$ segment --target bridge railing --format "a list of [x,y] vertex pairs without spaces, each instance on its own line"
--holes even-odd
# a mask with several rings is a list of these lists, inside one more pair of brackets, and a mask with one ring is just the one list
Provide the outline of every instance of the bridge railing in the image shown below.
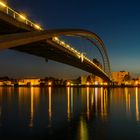
[[15,11],[8,6],[4,3],[0,1],[0,10],[8,15],[21,22],[25,23],[25,24],[30,26],[38,30],[43,30],[40,26],[34,23],[28,19],[23,15]]
[[81,58],[81,62],[85,61],[84,60],[88,62],[89,64],[93,65],[99,69],[106,75],[106,74],[103,70],[103,69],[98,66],[87,57],[84,55],[82,55],[84,54],[80,52],[75,49],[71,46],[67,44],[63,41],[61,40],[57,37],[53,37],[52,40],[56,43],[64,47],[75,54],[80,60]]

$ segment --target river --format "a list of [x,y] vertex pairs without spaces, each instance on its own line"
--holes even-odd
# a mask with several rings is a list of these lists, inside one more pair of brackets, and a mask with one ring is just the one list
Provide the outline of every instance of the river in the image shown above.
[[83,88],[73,87],[48,87],[44,88],[36,87],[21,87],[17,88],[11,87],[0,87],[0,137],[4,139],[9,138],[16,138],[45,139],[49,140],[53,139],[76,140],[125,140],[140,139],[140,115],[139,111],[140,103],[140,89],[136,87],[137,88],[115,88],[111,89],[101,88],[95,88],[87,87]]

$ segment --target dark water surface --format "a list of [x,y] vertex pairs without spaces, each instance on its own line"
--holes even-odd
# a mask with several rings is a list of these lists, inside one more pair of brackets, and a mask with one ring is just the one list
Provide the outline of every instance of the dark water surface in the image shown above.
[[80,140],[125,140],[140,139],[140,115],[139,111],[140,103],[140,89],[136,88],[116,88],[112,89],[98,88],[74,88],[70,87],[62,88],[47,87],[45,88],[33,87],[29,88],[23,87],[18,88],[10,87],[0,87],[0,139],[12,138],[25,139],[43,139],[50,140],[48,139]]

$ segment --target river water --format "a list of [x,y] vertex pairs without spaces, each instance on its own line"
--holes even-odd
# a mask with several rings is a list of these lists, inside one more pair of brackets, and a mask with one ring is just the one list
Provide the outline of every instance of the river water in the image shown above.
[[44,88],[36,87],[21,87],[17,88],[11,87],[0,87],[0,137],[4,139],[9,138],[47,139],[76,140],[125,140],[140,139],[140,115],[139,111],[140,105],[140,89],[136,88],[115,88],[111,89],[101,88],[92,88],[88,87],[84,88],[70,87],[63,87],[59,88],[49,87]]

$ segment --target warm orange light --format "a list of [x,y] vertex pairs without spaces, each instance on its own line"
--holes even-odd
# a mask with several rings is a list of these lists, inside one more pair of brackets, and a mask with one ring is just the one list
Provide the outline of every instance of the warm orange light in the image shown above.
[[52,82],[48,82],[48,85],[51,86],[52,84]]
[[39,25],[35,24],[34,27],[39,30],[43,30],[42,29]]
[[105,83],[104,81],[104,85],[107,85],[106,81]]
[[66,44],[64,43],[66,42],[62,41],[61,40],[60,45],[64,46]]
[[59,38],[57,37],[53,37],[54,42],[55,41],[59,41]]
[[66,47],[69,48],[70,48],[70,45],[67,44]]
[[98,85],[98,83],[99,82],[95,81],[95,85]]
[[19,15],[22,20],[26,20],[26,17],[21,14]]
[[138,81],[135,81],[136,86],[138,83]]
[[70,82],[67,82],[67,86],[71,85],[70,84]]
[[0,5],[4,7],[7,7],[5,3],[1,2],[0,1]]
[[84,60],[84,56],[82,52],[81,54],[81,62],[85,61]]
[[87,82],[86,85],[89,85],[91,83]]

